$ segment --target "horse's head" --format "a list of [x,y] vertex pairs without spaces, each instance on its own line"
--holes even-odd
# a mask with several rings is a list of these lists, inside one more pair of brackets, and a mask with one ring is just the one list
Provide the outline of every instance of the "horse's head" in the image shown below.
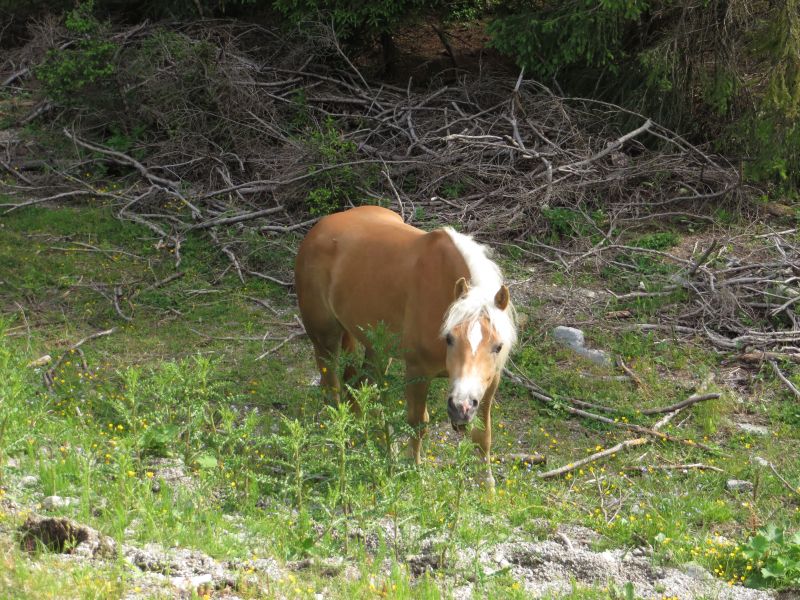
[[446,364],[450,383],[447,399],[448,414],[454,428],[461,429],[473,419],[487,390],[492,386],[501,371],[516,337],[516,333],[509,298],[508,288],[504,285],[488,294],[484,290],[470,289],[465,279],[461,277],[456,283],[454,292],[455,297],[443,324],[442,333],[447,345]]

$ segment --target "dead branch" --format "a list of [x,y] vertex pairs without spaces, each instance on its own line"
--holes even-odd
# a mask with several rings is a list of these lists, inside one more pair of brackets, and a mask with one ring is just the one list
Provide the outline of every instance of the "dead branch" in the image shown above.
[[794,495],[800,496],[800,485],[794,486],[780,474],[772,463],[760,457],[754,457],[753,462],[762,466],[767,466],[786,489]]
[[800,390],[783,374],[775,360],[770,360],[769,362],[771,366],[774,373],[796,398],[800,398]]
[[644,474],[655,470],[660,471],[675,471],[704,470],[708,470],[720,473],[724,473],[724,470],[718,467],[701,463],[690,463],[688,464],[666,465],[626,466],[622,468],[624,471],[635,472]]
[[276,309],[269,304],[266,300],[258,298],[252,296],[244,295],[243,297],[250,300],[254,302],[265,308],[273,314],[277,316],[280,314]]
[[578,168],[586,166],[604,157],[613,151],[619,149],[626,142],[647,131],[653,126],[653,122],[648,118],[643,125],[611,142],[607,143],[606,147],[589,158],[578,161],[565,165],[557,167],[555,171],[573,171]]
[[267,356],[274,353],[287,344],[291,341],[299,337],[306,335],[305,329],[304,331],[295,332],[291,334],[284,339],[279,343],[266,351],[257,357],[256,360],[261,360]]
[[55,379],[55,373],[67,356],[76,351],[84,344],[95,339],[113,334],[116,330],[116,328],[111,328],[111,329],[100,331],[83,338],[68,348],[53,365],[52,367],[43,373],[43,378],[45,386],[52,391]]
[[[647,435],[665,441],[669,441],[703,449],[709,452],[718,453],[718,450],[703,443],[688,439],[680,438],[658,431],[664,426],[684,407],[681,407],[673,410],[651,428],[595,414],[570,405],[559,405],[560,408],[573,415],[601,422],[612,427],[624,429]],[[554,398],[542,393],[536,385],[521,374],[516,374],[504,368],[504,374],[514,382],[526,388],[532,396],[552,406],[557,404]],[[565,400],[571,404],[577,401],[569,398]]]
[[185,276],[185,271],[180,271],[175,273],[174,273],[163,279],[159,280],[148,286],[134,292],[131,297],[134,297],[139,294],[145,292],[165,286],[172,282]]
[[614,455],[629,448],[640,446],[648,443],[649,439],[640,437],[623,441],[610,448],[595,453],[582,459],[552,470],[541,473],[537,473],[537,477],[544,479],[559,476],[601,459],[605,457]]
[[221,225],[228,225],[240,223],[276,213],[285,210],[283,206],[279,206],[260,210],[244,214],[228,217],[219,217],[200,223],[195,224],[189,227],[186,231],[196,230],[200,230]]
[[247,274],[256,277],[272,282],[285,287],[293,287],[293,282],[287,282],[277,278],[258,272],[247,270]]
[[643,384],[641,380],[625,363],[621,356],[617,356],[617,364],[634,383],[637,387],[641,388]]
[[34,183],[16,169],[12,168],[9,164],[2,160],[0,160],[0,167],[1,167],[14,177],[24,183],[30,186],[34,186]]
[[80,196],[92,195],[94,192],[83,190],[73,190],[71,191],[63,192],[42,198],[37,198],[17,204],[0,204],[0,206],[11,206],[3,214],[8,214],[18,209],[31,206],[62,199]]
[[708,394],[693,395],[685,400],[666,407],[655,408],[642,410],[641,414],[646,415],[650,415],[666,413],[670,413],[703,401],[720,398],[720,393],[706,393]]

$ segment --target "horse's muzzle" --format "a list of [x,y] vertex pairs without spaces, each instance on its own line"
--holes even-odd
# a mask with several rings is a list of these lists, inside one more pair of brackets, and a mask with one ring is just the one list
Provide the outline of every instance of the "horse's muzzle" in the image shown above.
[[459,431],[472,421],[477,411],[478,402],[477,399],[471,399],[461,402],[455,402],[453,396],[448,396],[447,409],[451,423],[456,431]]

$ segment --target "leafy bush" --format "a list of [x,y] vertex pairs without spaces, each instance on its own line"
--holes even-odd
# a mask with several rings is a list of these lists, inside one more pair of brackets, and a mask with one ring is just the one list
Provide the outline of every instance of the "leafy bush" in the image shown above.
[[370,38],[383,33],[390,33],[403,21],[414,15],[421,7],[432,4],[423,0],[382,0],[375,2],[352,3],[345,0],[275,0],[272,5],[291,22],[300,23],[304,21],[315,20],[332,24],[338,36],[347,41],[364,42],[360,37]]
[[26,368],[24,357],[9,345],[5,334],[9,324],[0,319],[0,465],[4,464],[5,456],[17,449],[22,442],[27,432],[28,419],[33,418],[27,397],[32,389],[31,369]]
[[306,138],[306,143],[312,154],[324,167],[311,167],[310,172],[314,174],[311,180],[313,187],[309,190],[305,201],[308,212],[312,215],[325,215],[344,209],[350,204],[360,204],[363,193],[358,189],[361,185],[369,185],[364,178],[375,178],[375,168],[358,169],[354,166],[346,165],[326,169],[326,165],[335,165],[354,161],[357,157],[357,147],[355,143],[345,138],[330,116],[320,128],[310,130]]
[[632,246],[645,249],[660,250],[665,250],[678,244],[680,238],[677,233],[668,231],[662,231],[643,235],[631,243]]
[[66,15],[65,24],[68,32],[76,38],[74,44],[66,48],[54,49],[49,51],[45,60],[36,70],[36,75],[43,84],[46,94],[52,101],[69,106],[85,106],[92,94],[87,93],[93,87],[92,93],[96,95],[104,88],[108,89],[116,69],[113,59],[119,46],[108,39],[108,26],[93,15],[94,5],[92,0],[80,4]]
[[790,536],[774,525],[769,525],[749,540],[742,550],[742,554],[756,567],[748,571],[750,575],[746,582],[748,586],[759,587],[787,587],[800,585],[800,532],[796,532]]
[[596,68],[607,68],[613,71],[619,68],[621,60],[626,57],[626,39],[639,22],[643,14],[653,4],[648,0],[609,0],[599,3],[588,0],[573,0],[569,2],[547,2],[534,6],[527,3],[508,2],[501,14],[489,24],[489,32],[492,37],[492,45],[501,51],[515,57],[531,76],[548,80],[565,68],[579,65]]
[[542,214],[547,221],[551,236],[551,241],[556,242],[576,237],[589,237],[593,239],[598,234],[598,229],[607,221],[602,210],[597,210],[588,216],[576,210],[565,207],[542,208]]

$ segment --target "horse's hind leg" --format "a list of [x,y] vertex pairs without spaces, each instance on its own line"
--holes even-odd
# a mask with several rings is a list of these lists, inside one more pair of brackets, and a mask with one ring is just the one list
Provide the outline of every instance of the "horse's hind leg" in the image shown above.
[[336,323],[323,329],[315,328],[306,328],[314,348],[316,361],[321,376],[321,385],[331,397],[332,401],[337,404],[340,400],[340,382],[338,376],[338,364],[344,329]]
[[[354,387],[358,386],[366,379],[363,375],[357,379],[358,371],[354,365],[355,355],[357,347],[356,341],[353,335],[344,329],[341,340],[341,347],[344,352],[348,354],[346,358],[347,362],[343,374],[344,383]],[[360,413],[360,407],[352,394],[348,392],[347,395],[353,410],[356,414]]]

